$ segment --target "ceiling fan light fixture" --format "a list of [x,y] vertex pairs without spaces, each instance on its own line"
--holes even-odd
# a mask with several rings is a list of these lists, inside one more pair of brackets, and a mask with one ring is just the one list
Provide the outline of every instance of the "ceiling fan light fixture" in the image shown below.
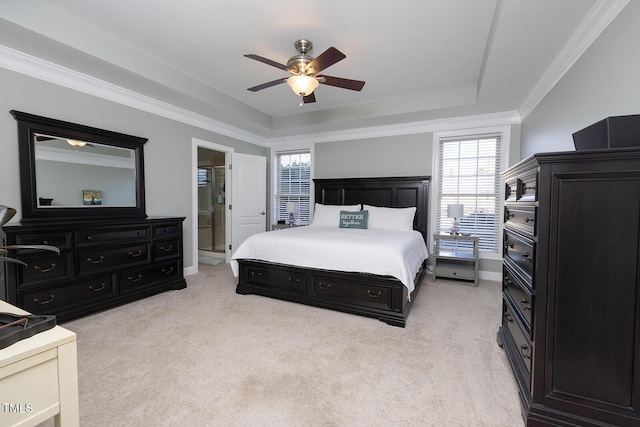
[[74,147],[82,147],[86,145],[86,142],[76,140],[68,139],[67,140],[68,144],[69,144]]
[[308,96],[320,85],[317,79],[313,77],[304,75],[295,75],[287,78],[287,83],[291,88],[296,95],[303,96]]

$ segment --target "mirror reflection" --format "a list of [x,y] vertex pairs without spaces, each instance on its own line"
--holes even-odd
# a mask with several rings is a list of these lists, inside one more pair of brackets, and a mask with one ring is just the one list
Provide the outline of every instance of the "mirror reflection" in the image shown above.
[[73,139],[68,139],[36,132],[34,136],[34,144],[36,187],[39,208],[72,207],[136,207],[136,150]]

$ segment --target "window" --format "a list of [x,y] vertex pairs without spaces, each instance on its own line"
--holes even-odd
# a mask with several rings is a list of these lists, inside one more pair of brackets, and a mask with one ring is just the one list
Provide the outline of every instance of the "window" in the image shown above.
[[278,153],[276,157],[276,181],[275,188],[276,220],[288,220],[287,203],[294,202],[297,204],[297,210],[294,214],[296,224],[309,224],[310,216],[310,206],[311,155],[309,151],[291,151]]
[[447,218],[447,204],[464,204],[464,216],[458,220],[461,233],[468,233],[479,237],[479,248],[481,252],[490,252],[498,254],[500,241],[500,176],[502,161],[502,133],[494,134],[441,138],[437,139],[438,148],[437,169],[437,186],[436,229],[440,232],[448,232],[453,225],[453,218]]

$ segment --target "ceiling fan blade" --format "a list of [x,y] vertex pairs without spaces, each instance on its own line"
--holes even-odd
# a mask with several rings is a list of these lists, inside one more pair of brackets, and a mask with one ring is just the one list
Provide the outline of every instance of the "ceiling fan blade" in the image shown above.
[[313,91],[312,93],[308,95],[303,97],[303,103],[312,103],[316,102],[315,94]]
[[281,78],[276,80],[258,85],[247,89],[248,90],[254,92],[274,86],[283,83],[288,79],[286,78]]
[[321,84],[323,84],[337,87],[357,91],[361,91],[366,82],[362,81],[349,79],[323,75],[318,77],[318,79]]
[[245,54],[247,55],[243,55],[248,58],[253,59],[271,66],[278,68],[282,70],[288,71],[288,69],[287,65],[282,64],[272,60],[253,54]]
[[313,74],[315,74],[346,58],[344,54],[334,47],[327,48],[328,49],[313,60],[306,66],[306,70]]

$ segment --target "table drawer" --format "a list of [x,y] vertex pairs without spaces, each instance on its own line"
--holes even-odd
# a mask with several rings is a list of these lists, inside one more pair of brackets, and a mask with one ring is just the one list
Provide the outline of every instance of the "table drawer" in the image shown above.
[[181,270],[181,264],[178,260],[170,263],[156,264],[135,269],[133,269],[120,273],[120,277],[121,291],[124,293],[147,287],[159,282],[163,282],[174,277],[180,277],[182,273]]
[[76,231],[76,241],[78,246],[83,246],[106,243],[124,241],[132,241],[150,239],[150,228],[147,226],[140,226],[136,227],[125,227],[98,229],[80,230]]
[[510,204],[505,206],[504,211],[504,221],[507,226],[516,228],[525,233],[531,236],[536,236],[536,217],[537,207],[533,206],[522,206],[515,204]]
[[158,241],[154,242],[153,247],[153,261],[168,259],[173,258],[179,255],[179,244],[178,240],[175,239],[171,240],[166,240]]
[[508,297],[512,300],[517,313],[520,317],[530,337],[532,337],[532,318],[534,298],[528,287],[519,280],[516,274],[505,265],[503,267],[503,290]]
[[356,304],[368,307],[387,309],[392,308],[392,290],[391,286],[387,286],[347,280],[342,280],[329,277],[317,276],[313,275],[311,279],[312,283],[312,296],[319,298],[327,298],[333,301],[342,301],[351,304]]
[[37,286],[62,280],[73,278],[73,260],[72,253],[68,251],[62,251],[59,255],[53,252],[47,251],[40,251],[37,253],[21,256],[18,258],[27,264],[27,266],[18,266],[18,280],[17,287],[18,289]]
[[19,297],[22,301],[22,307],[26,310],[35,314],[43,314],[55,312],[67,307],[89,303],[98,301],[102,299],[111,297],[116,295],[116,288],[114,285],[113,275],[106,275],[94,278],[77,282],[69,285],[52,287],[30,291],[21,292]]
[[507,229],[504,229],[504,256],[510,258],[517,267],[524,274],[523,278],[527,284],[531,285],[532,281],[534,266],[535,246],[535,242],[529,239]]
[[150,243],[142,243],[136,245],[126,244],[128,245],[110,246],[78,250],[77,263],[77,268],[78,276],[82,276],[117,269],[125,268],[131,266],[149,263],[151,259]]

